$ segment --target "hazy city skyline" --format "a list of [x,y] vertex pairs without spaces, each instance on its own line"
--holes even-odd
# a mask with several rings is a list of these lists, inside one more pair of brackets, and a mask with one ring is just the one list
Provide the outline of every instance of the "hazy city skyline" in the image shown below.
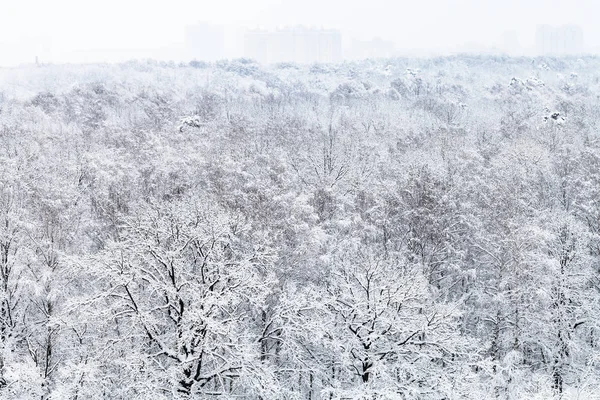
[[244,33],[244,56],[254,59],[265,64],[281,62],[293,62],[302,64],[319,62],[324,63],[340,62],[342,58],[341,34],[339,30],[330,30],[298,26],[279,28],[275,30],[249,30]]
[[378,40],[392,44],[399,54],[424,55],[446,54],[467,51],[501,51],[514,55],[536,53],[536,31],[541,25],[559,26],[571,24],[580,26],[584,34],[583,52],[597,53],[600,42],[600,27],[596,24],[588,1],[576,0],[565,6],[564,2],[532,0],[525,3],[512,0],[503,3],[469,0],[433,0],[418,2],[374,0],[367,3],[354,0],[316,1],[264,0],[249,2],[225,0],[218,3],[202,1],[174,0],[166,7],[161,2],[134,0],[123,1],[109,0],[101,3],[84,5],[74,0],[57,0],[50,3],[39,0],[25,0],[7,5],[0,16],[0,67],[32,62],[37,55],[42,62],[107,62],[146,57],[184,61],[189,57],[184,52],[186,27],[202,21],[221,26],[229,32],[224,43],[223,56],[229,58],[243,55],[243,30],[248,29],[275,29],[282,26],[310,26],[341,30],[345,57],[356,43]]
[[536,49],[539,54],[546,55],[568,55],[579,54],[583,53],[584,34],[580,27],[575,25],[565,25],[557,27],[545,25],[539,27],[536,33]]

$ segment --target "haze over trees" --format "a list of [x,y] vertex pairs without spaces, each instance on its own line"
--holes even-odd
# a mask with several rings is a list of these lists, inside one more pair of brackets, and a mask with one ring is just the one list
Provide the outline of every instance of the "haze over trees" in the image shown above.
[[0,70],[0,398],[5,399],[472,399],[600,399],[600,60],[596,58],[507,58],[462,56],[430,59],[397,59],[310,66],[283,64],[265,67],[246,59],[185,65],[147,61],[108,65],[26,67]]

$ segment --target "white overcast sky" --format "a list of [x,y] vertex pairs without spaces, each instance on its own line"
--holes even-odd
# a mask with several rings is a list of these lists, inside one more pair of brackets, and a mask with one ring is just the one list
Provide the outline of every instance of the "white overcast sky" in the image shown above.
[[285,25],[315,25],[341,29],[346,41],[351,38],[363,40],[379,37],[395,42],[398,50],[441,53],[459,50],[470,44],[491,46],[515,35],[522,49],[528,50],[533,46],[536,27],[542,24],[558,25],[570,23],[578,24],[583,30],[586,50],[597,50],[600,45],[600,26],[597,22],[600,8],[596,0],[419,0],[412,1],[396,0],[167,0],[160,1],[147,0],[0,0],[0,67],[33,61],[36,55],[46,62],[113,61],[147,55],[169,54],[162,51],[183,42],[184,26],[200,21],[226,25],[232,28],[236,26],[272,28]]

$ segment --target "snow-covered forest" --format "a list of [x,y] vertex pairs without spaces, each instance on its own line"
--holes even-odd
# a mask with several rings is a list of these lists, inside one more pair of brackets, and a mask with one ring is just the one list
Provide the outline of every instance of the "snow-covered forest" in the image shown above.
[[247,399],[251,400],[416,399],[600,399],[600,58],[516,58],[459,56],[423,59],[399,59],[310,66],[287,64],[261,66],[247,60],[184,64],[136,62],[114,65],[67,65],[0,69],[0,399]]

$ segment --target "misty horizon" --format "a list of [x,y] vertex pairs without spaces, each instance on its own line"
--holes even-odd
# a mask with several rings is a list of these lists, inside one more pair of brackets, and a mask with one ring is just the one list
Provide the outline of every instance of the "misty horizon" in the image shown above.
[[9,5],[0,16],[0,66],[14,66],[33,62],[37,59],[44,64],[116,62],[142,58],[180,62],[205,59],[203,54],[186,53],[186,29],[199,23],[219,26],[225,33],[222,52],[224,60],[245,57],[244,40],[245,32],[258,29],[272,31],[285,27],[299,27],[339,30],[342,38],[342,59],[365,59],[364,52],[356,49],[375,40],[387,43],[392,50],[388,56],[433,56],[466,53],[503,54],[514,56],[540,56],[536,43],[536,32],[544,25],[555,27],[577,25],[583,32],[582,54],[596,54],[600,48],[600,32],[585,1],[576,1],[567,6],[558,1],[530,1],[526,5],[512,0],[502,5],[469,0],[433,1],[417,3],[375,0],[367,4],[359,1],[342,2],[338,1],[319,2],[312,0],[306,2],[263,0],[249,4],[234,0],[213,4],[203,2],[175,1],[165,10],[156,3],[145,3],[135,0],[121,4],[112,0],[101,6],[84,7],[70,0],[62,0],[48,4],[34,0]]

